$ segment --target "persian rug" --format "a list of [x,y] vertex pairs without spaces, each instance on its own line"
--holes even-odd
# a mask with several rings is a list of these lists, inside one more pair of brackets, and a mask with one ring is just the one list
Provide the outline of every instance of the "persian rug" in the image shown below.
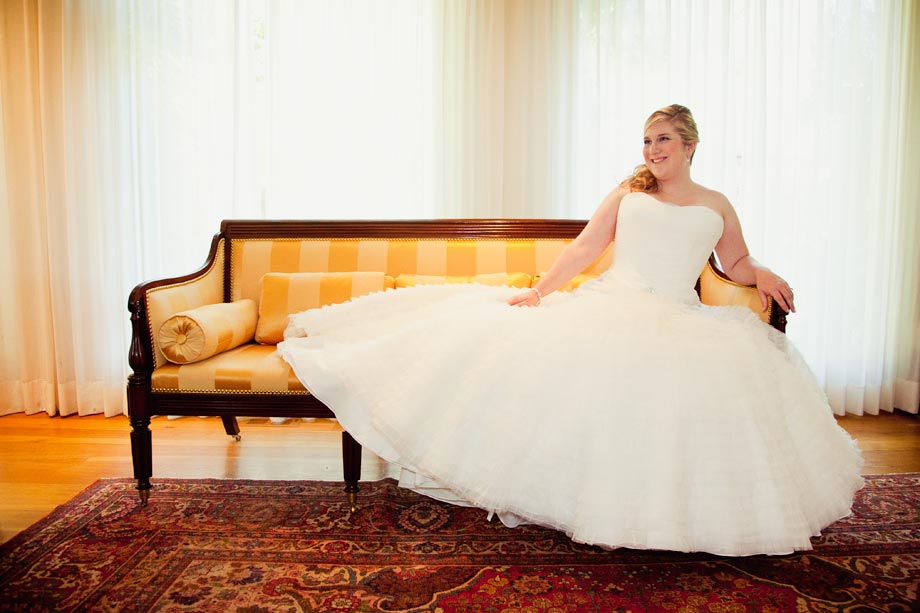
[[870,477],[857,498],[851,516],[828,527],[809,552],[777,557],[722,558],[710,555],[620,549],[612,551],[576,544],[557,532],[533,526],[508,529],[479,510],[445,505],[397,487],[391,479],[363,484],[358,512],[350,514],[341,483],[157,479],[147,508],[140,506],[132,479],[101,480],[0,548],[0,611],[200,611],[229,612],[320,611],[343,612],[456,612],[707,611],[712,613],[814,611],[917,611],[920,576],[920,473]]

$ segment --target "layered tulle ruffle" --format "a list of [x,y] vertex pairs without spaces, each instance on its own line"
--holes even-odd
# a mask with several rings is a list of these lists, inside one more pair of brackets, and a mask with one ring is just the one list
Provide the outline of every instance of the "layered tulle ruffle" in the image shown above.
[[563,530],[577,541],[604,546],[711,552],[724,555],[775,554],[810,548],[810,537],[849,511],[854,492],[861,486],[861,456],[853,440],[837,424],[811,372],[787,339],[744,308],[702,306],[690,296],[666,297],[625,285],[607,274],[571,294],[551,294],[539,308],[510,308],[504,301],[519,290],[481,286],[424,286],[390,291],[293,316],[279,351],[308,389],[334,411],[342,426],[367,448],[410,471],[404,482],[437,497],[472,504],[500,515],[509,524],[524,521]]

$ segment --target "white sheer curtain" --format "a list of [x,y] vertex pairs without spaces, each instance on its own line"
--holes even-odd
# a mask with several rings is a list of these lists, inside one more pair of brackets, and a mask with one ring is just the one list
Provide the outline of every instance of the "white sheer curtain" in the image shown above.
[[394,0],[383,2],[277,0],[265,4],[265,90],[262,128],[267,135],[265,163],[263,215],[275,218],[411,218],[436,216],[439,210],[432,193],[432,57],[433,53],[432,6],[428,0]]
[[[47,216],[41,152],[42,119],[39,93],[41,86],[38,71],[37,36],[40,16],[34,5],[7,3],[0,8],[0,52],[0,109],[2,113],[0,159],[0,284],[3,297],[0,309],[0,412],[55,410],[54,334],[50,294],[50,270],[47,251],[48,231],[43,219]],[[54,24],[41,24],[49,29]]]
[[920,151],[916,8],[910,1],[878,3],[817,1],[452,0],[258,0],[165,2],[84,0],[10,0],[0,4],[0,366],[0,412],[121,413],[128,340],[127,293],[142,279],[189,272],[202,263],[210,236],[225,217],[313,218],[514,217],[588,217],[601,197],[640,161],[641,125],[650,111],[676,101],[693,108],[703,135],[694,170],[697,180],[725,192],[737,206],[754,255],[791,279],[800,309],[788,328],[839,410],[857,413],[900,408],[917,412],[920,359],[918,179],[911,163]]
[[182,6],[143,2],[127,3],[22,0],[3,3],[0,13],[3,27],[0,102],[3,106],[2,147],[5,162],[0,193],[4,212],[0,240],[11,256],[4,259],[2,319],[2,364],[0,368],[0,412],[123,413],[128,329],[125,306],[129,289],[144,278],[189,272],[201,263],[220,220],[247,210],[237,203],[253,201],[249,174],[236,171],[253,163],[245,144],[247,87],[237,88],[245,75],[247,54],[235,55],[241,4],[195,2]]
[[902,22],[908,26],[900,29],[902,56],[899,79],[903,89],[896,109],[900,122],[896,132],[899,136],[896,150],[898,158],[894,165],[897,170],[891,195],[893,206],[889,217],[894,229],[889,253],[890,279],[886,300],[891,316],[887,318],[886,339],[882,368],[882,389],[884,397],[893,397],[893,406],[916,414],[920,405],[920,270],[920,175],[917,171],[917,161],[920,157],[920,6],[906,1],[903,6]]
[[3,58],[0,64],[0,100],[3,108],[2,139],[4,170],[0,191],[3,213],[0,243],[7,252],[3,258],[2,355],[0,362],[0,412],[122,412],[124,388],[114,384],[124,377],[123,356],[125,333],[123,306],[115,299],[132,275],[122,266],[123,233],[131,227],[121,212],[126,192],[112,135],[125,128],[114,111],[118,103],[112,88],[118,74],[117,55],[104,46],[114,44],[114,14],[89,5],[79,12],[57,3],[7,2],[2,9]]
[[[203,263],[211,239],[223,218],[259,216],[260,177],[253,171],[259,167],[257,137],[262,119],[257,115],[256,56],[253,52],[252,4],[245,1],[206,0],[182,3],[148,2],[118,3],[115,10],[120,51],[125,63],[117,73],[118,114],[129,128],[113,135],[130,166],[123,168],[130,186],[129,198],[117,205],[130,216],[131,241],[126,256],[133,265],[133,285],[143,279],[189,273]],[[89,3],[112,13],[110,3]],[[84,11],[87,5],[81,2],[70,7],[76,12]]]

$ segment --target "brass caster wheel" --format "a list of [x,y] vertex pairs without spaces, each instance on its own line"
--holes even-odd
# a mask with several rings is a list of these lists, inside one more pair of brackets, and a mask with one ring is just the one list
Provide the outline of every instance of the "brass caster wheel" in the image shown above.
[[241,436],[240,434],[236,434],[238,435],[234,435],[233,438],[236,442],[240,442],[242,437]]
[[350,511],[351,513],[355,513],[357,510],[357,493],[353,492],[347,494]]
[[145,507],[148,506],[149,497],[150,493],[150,489],[139,489],[138,492],[141,504]]

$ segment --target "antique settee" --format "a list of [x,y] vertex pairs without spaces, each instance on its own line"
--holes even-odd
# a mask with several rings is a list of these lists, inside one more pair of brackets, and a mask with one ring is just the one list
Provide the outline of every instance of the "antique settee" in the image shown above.
[[[154,415],[220,416],[227,434],[240,440],[238,416],[307,417],[334,417],[330,410],[306,391],[275,350],[290,313],[346,300],[366,293],[420,283],[443,282],[473,282],[529,286],[546,270],[562,249],[584,226],[584,220],[454,220],[398,221],[290,221],[226,220],[213,238],[205,265],[189,275],[140,283],[131,293],[128,305],[133,330],[128,359],[132,370],[127,386],[134,474],[142,503],[149,499],[153,466],[150,421]],[[729,281],[711,258],[701,274],[697,289],[704,304],[749,306],[774,327],[785,330],[785,313],[778,308],[761,309],[756,290]],[[346,431],[341,435],[345,490],[354,509],[361,467],[361,447]],[[610,248],[564,290],[601,273],[611,264]]]

